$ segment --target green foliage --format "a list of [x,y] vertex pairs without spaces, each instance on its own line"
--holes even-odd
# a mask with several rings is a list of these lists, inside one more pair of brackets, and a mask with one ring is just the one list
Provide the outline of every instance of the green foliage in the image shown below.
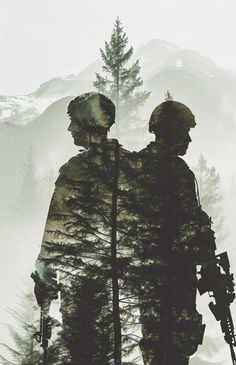
[[[70,180],[70,174],[73,169],[73,165],[68,165],[67,175],[60,176],[49,212],[49,221],[53,222],[50,226],[58,226],[57,230],[51,230],[47,228],[47,238],[44,243],[44,249],[48,252],[43,263],[60,270],[60,277],[63,282],[61,311],[63,320],[63,330],[60,335],[70,355],[69,364],[74,365],[78,363],[86,365],[104,365],[109,364],[112,357],[114,342],[114,337],[112,311],[111,255],[111,224],[112,172],[114,163],[110,160],[105,150],[103,155],[92,149],[87,153],[77,157],[78,174],[75,180]],[[66,194],[66,199],[59,195],[61,183]],[[57,203],[67,205],[63,211],[58,210]]]
[[40,198],[39,189],[39,185],[35,175],[35,160],[32,146],[30,147],[21,164],[20,169],[20,177],[16,189],[17,193],[17,197],[14,205],[14,209],[12,214],[12,218],[18,222],[24,223],[24,224],[37,218],[39,213]]
[[35,318],[35,314],[37,313],[37,308],[35,307],[33,295],[26,293],[20,297],[20,301],[16,309],[11,310],[12,318],[15,322],[15,326],[8,325],[9,332],[13,343],[13,345],[1,344],[4,351],[4,355],[0,354],[0,363],[6,365],[26,365],[41,364],[41,357],[42,359],[40,348],[33,336],[36,331],[37,326],[37,322]]
[[87,270],[87,276],[76,276],[71,282],[71,287],[63,291],[64,298],[61,309],[63,318],[63,330],[61,334],[63,340],[70,354],[71,359],[70,363],[74,365],[78,363],[82,365],[91,364],[104,365],[108,364],[111,357],[111,335],[112,331],[111,324],[111,315],[108,304],[109,298],[109,294],[104,281],[95,276],[89,275]]
[[[134,285],[129,282],[132,276],[127,269],[132,260],[133,252],[130,235],[135,236],[135,227],[132,216],[127,216],[127,204],[133,204],[129,197],[130,182],[128,176],[132,180],[129,160],[126,156],[127,152],[121,149],[120,169],[118,181],[117,218],[116,222],[117,252],[116,261],[112,260],[111,243],[113,222],[112,217],[114,172],[115,168],[114,157],[114,143],[104,145],[101,151],[93,148],[77,157],[74,165],[69,162],[65,175],[59,177],[49,213],[51,223],[47,229],[43,246],[47,253],[44,257],[44,265],[59,269],[61,278],[65,283],[62,288],[62,304],[63,330],[61,335],[71,357],[71,364],[79,363],[99,364],[106,365],[113,358],[115,342],[114,335],[114,306],[112,274],[114,268],[118,277],[120,302],[119,309],[120,318],[115,322],[121,322],[123,337],[122,350],[125,357],[129,356],[137,346],[139,341],[134,333],[138,324],[138,316],[135,312],[134,296],[131,289]],[[60,206],[65,204],[64,210],[58,209],[58,202]],[[60,191],[64,192],[65,196],[60,196]],[[71,171],[76,179],[71,178]],[[78,343],[85,343],[81,348]],[[76,175],[74,168],[79,169]],[[89,355],[86,349],[90,349]],[[82,349],[79,353],[78,348]]]
[[130,119],[130,120],[134,119],[137,114],[137,108],[143,104],[151,93],[144,91],[137,91],[143,84],[143,79],[139,76],[140,70],[139,59],[129,66],[128,63],[130,61],[133,54],[133,47],[126,48],[128,44],[128,38],[124,30],[119,17],[117,17],[109,42],[105,42],[105,50],[100,49],[101,56],[103,63],[103,76],[96,72],[96,80],[94,81],[94,85],[97,90],[110,98],[114,103],[116,107],[116,122],[122,124],[125,120]]

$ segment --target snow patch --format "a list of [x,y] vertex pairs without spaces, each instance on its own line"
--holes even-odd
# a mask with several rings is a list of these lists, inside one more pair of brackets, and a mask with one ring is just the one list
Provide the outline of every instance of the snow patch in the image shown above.
[[32,95],[27,95],[23,96],[0,96],[0,122],[8,122],[10,119],[12,124],[19,125],[25,125],[31,121],[46,110],[46,108],[58,99],[58,97],[41,98],[37,98]]

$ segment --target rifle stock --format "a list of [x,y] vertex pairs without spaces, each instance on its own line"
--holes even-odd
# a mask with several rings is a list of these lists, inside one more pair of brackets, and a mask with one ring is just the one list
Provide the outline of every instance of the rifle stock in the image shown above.
[[235,297],[234,287],[235,285],[234,281],[234,277],[232,273],[230,273],[230,265],[227,252],[222,253],[217,255],[216,254],[214,262],[210,262],[209,265],[203,265],[200,272],[201,276],[198,282],[198,288],[200,295],[205,294],[203,293],[208,292],[211,298],[214,298],[214,303],[212,300],[209,304],[210,309],[217,321],[220,321],[222,331],[226,342],[230,347],[231,356],[233,365],[236,365],[236,358],[234,348],[236,345],[236,336],[234,332],[234,326],[230,308],[231,303],[234,301]]

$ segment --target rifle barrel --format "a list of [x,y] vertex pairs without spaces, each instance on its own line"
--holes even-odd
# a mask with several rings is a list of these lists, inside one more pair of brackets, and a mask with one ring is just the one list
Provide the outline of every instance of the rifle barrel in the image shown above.
[[230,348],[231,356],[233,365],[236,365],[236,358],[233,346],[232,344],[229,344]]
[[[47,347],[45,347],[43,348],[44,352],[43,361],[43,365],[47,365]],[[236,365],[236,362],[233,364]]]

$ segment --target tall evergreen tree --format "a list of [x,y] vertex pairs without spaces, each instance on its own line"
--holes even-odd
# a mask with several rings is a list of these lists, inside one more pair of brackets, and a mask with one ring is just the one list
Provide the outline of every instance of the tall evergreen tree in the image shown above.
[[31,219],[35,219],[39,211],[40,197],[37,180],[35,176],[35,165],[36,165],[34,157],[32,145],[28,151],[20,168],[21,180],[18,185],[18,196],[17,200],[14,205],[15,205],[15,216],[18,222],[20,219],[25,222]]
[[[89,150],[89,156],[84,155],[84,162],[80,163],[80,174],[74,182],[67,177],[72,171],[74,177],[74,167],[78,168],[79,159],[73,162],[73,166],[66,166],[58,181],[59,186],[61,181],[66,185],[67,195],[65,212],[58,213],[55,196],[52,198],[53,208],[49,213],[53,228],[47,230],[47,238],[43,244],[48,254],[43,258],[46,265],[53,268],[57,267],[60,271],[62,280],[64,275],[70,284],[68,288],[63,283],[62,290],[62,302],[63,330],[61,335],[70,354],[70,364],[74,365],[78,362],[85,365],[89,364],[104,365],[109,364],[113,359],[115,365],[120,365],[122,361],[122,353],[125,359],[139,342],[133,333],[133,310],[135,306],[131,298],[132,294],[130,288],[130,275],[127,275],[127,268],[132,258],[133,248],[129,247],[130,240],[129,236],[134,230],[131,223],[132,218],[127,219],[126,207],[130,184],[128,180],[129,172],[129,162],[125,161],[124,150],[112,145],[98,155],[96,150]],[[58,226],[59,221],[67,223]],[[121,152],[122,158],[118,158]]]
[[119,129],[119,124],[123,124],[124,120],[131,119],[135,116],[138,107],[144,103],[151,93],[144,91],[136,91],[143,85],[143,81],[139,74],[140,72],[140,68],[139,59],[129,66],[128,63],[130,61],[133,54],[133,47],[126,48],[128,43],[128,38],[124,30],[119,17],[117,17],[109,42],[105,42],[105,50],[100,49],[101,57],[104,64],[102,68],[104,75],[96,73],[96,80],[94,81],[94,85],[97,90],[110,98],[114,103],[116,107],[116,124]]
[[[65,217],[61,211],[58,218],[58,211],[56,207],[49,212],[50,220],[54,222],[58,220],[67,222],[55,231],[46,230],[48,237],[44,245],[48,253],[45,263],[51,267],[55,267],[60,270],[63,283],[62,292],[62,305],[61,309],[63,320],[63,330],[61,336],[64,340],[69,353],[68,363],[72,365],[79,363],[83,365],[91,364],[102,365],[108,365],[113,355],[116,342],[114,335],[115,331],[113,324],[111,269],[111,231],[112,189],[112,174],[113,164],[109,161],[100,161],[95,151],[90,151],[88,156],[82,162],[78,159],[81,165],[78,180],[73,181],[68,178],[73,170],[70,164],[59,179],[63,179],[63,184],[66,183],[67,195]],[[68,221],[68,212],[71,216]]]
[[236,178],[234,174],[233,174],[231,178],[229,191],[228,194],[228,207],[229,215],[230,229],[232,238],[234,237],[234,233],[236,228],[235,226],[236,216]]
[[12,339],[12,345],[5,344],[1,344],[4,349],[4,355],[0,353],[0,363],[7,365],[26,365],[41,364],[41,357],[42,359],[40,348],[33,336],[36,331],[37,325],[36,316],[37,312],[37,308],[34,304],[34,299],[32,294],[24,293],[20,299],[20,302],[17,308],[11,310],[12,318],[16,324],[8,326],[10,335]]

